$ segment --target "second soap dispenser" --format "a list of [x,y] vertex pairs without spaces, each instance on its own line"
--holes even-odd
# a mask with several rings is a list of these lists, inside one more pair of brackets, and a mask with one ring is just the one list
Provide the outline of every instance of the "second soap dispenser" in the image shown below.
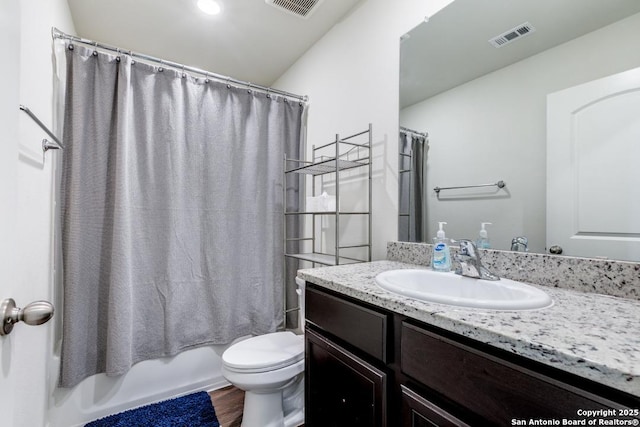
[[484,222],[482,223],[481,224],[481,229],[480,229],[478,238],[476,241],[476,247],[482,249],[488,249],[491,247],[490,242],[487,231],[485,228],[486,225],[491,225],[493,224],[488,222]]

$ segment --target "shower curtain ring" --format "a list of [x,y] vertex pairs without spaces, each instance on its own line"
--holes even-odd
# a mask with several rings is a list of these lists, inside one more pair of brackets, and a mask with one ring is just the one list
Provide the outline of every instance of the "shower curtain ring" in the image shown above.
[[164,70],[163,66],[164,62],[163,60],[160,60],[160,66],[158,68],[158,72],[163,72]]
[[117,48],[116,51],[117,56],[116,57],[116,62],[118,62],[118,64],[121,60],[120,53],[121,53],[119,48]]
[[185,70],[185,66],[183,63],[182,68],[182,78],[186,78],[187,74],[186,76]]
[[267,88],[267,92],[266,97],[269,99],[271,99],[270,88]]
[[252,93],[251,86],[252,88],[252,84],[250,82],[247,84],[248,88],[247,92],[250,94]]
[[209,83],[210,79],[209,81],[209,74],[207,71],[205,74],[205,78],[204,82],[207,83]]
[[94,44],[94,50],[92,54],[94,55],[92,56],[98,56],[97,47],[98,49],[98,44],[96,41]]

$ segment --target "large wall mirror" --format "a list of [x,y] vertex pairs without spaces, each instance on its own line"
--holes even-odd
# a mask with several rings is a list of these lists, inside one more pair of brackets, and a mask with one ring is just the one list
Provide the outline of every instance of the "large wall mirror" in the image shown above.
[[[425,224],[417,237],[401,226],[406,219],[400,218],[399,240],[431,241],[441,220],[446,222],[447,237],[477,239],[482,223],[492,223],[486,226],[492,249],[511,250],[514,237],[526,237],[528,251],[534,252],[640,261],[640,54],[640,0],[456,0],[400,39],[400,123],[402,131],[399,145],[401,194],[400,213],[422,215],[412,223]],[[420,174],[408,172],[410,163],[401,163],[412,136],[426,134]],[[555,147],[555,133],[562,133],[566,126],[572,134],[566,137],[566,150]],[[567,108],[567,99],[580,98],[586,87],[594,93],[591,99]],[[567,215],[566,232],[556,229],[557,211]],[[615,93],[603,94],[601,88],[619,87],[610,77],[629,84]],[[407,190],[421,191],[413,209]],[[407,184],[403,174],[421,181]],[[565,114],[560,121],[549,114]],[[602,130],[600,122],[607,124],[609,130]]]

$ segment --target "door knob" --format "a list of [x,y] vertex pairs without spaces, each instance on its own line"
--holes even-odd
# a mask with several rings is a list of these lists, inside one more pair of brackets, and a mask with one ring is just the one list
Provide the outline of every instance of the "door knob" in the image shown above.
[[0,316],[2,316],[2,323],[0,329],[0,336],[7,335],[12,331],[14,324],[22,321],[29,325],[39,325],[47,322],[54,315],[54,308],[52,304],[46,301],[36,301],[29,304],[23,308],[17,308],[15,302],[11,297],[2,301],[0,305]]

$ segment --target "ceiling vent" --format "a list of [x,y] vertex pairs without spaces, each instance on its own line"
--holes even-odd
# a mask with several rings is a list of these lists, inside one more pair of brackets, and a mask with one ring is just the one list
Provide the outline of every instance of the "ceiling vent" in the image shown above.
[[301,18],[308,19],[312,14],[324,0],[265,0],[267,4],[271,5],[281,10],[299,17]]
[[504,46],[514,41],[522,38],[535,32],[537,30],[528,22],[526,22],[509,30],[500,35],[493,38],[489,40],[490,44],[497,48]]

